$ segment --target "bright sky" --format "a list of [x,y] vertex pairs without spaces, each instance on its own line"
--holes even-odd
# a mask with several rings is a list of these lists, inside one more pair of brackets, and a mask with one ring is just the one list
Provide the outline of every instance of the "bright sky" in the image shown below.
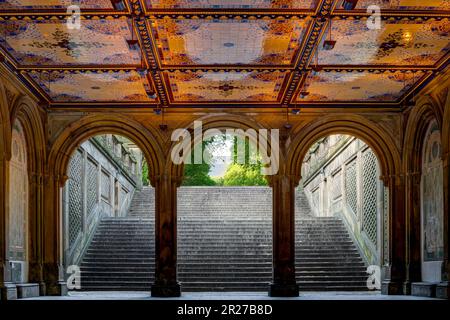
[[223,177],[232,159],[231,150],[232,145],[233,141],[231,136],[227,135],[225,140],[223,144],[213,150],[212,155],[213,155],[210,172],[210,176],[215,177]]

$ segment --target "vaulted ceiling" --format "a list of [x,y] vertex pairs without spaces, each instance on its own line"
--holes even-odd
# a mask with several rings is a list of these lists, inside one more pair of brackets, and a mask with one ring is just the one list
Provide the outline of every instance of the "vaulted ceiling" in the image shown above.
[[[353,9],[344,9],[343,0],[73,0],[1,0],[0,5],[0,49],[3,63],[17,74],[19,78],[50,106],[117,106],[210,107],[264,107],[340,105],[353,106],[386,106],[400,107],[422,86],[449,63],[450,0],[359,0]],[[77,4],[81,10],[80,28],[69,28],[67,8]],[[366,8],[376,4],[381,10],[381,28],[371,29],[372,19]],[[325,49],[330,40],[336,43],[331,50]]]

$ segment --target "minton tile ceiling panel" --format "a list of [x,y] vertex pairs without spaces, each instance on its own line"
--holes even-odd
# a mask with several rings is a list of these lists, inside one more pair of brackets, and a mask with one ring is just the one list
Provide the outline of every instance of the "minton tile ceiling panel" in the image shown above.
[[147,79],[142,78],[136,71],[100,72],[78,72],[74,73],[54,71],[49,73],[31,72],[29,75],[48,96],[55,102],[154,102],[154,100],[149,100],[144,87],[148,84]]
[[[381,30],[371,30],[367,28],[366,21],[362,20],[332,20],[331,39],[337,41],[334,50],[325,51],[320,44],[319,63],[325,65],[372,65],[433,66],[439,62],[448,52],[450,48],[450,23],[447,18],[440,21],[427,21],[423,23],[411,21],[382,21]],[[324,35],[322,41],[329,38],[328,29]]]
[[21,65],[36,65],[40,66],[59,65],[140,65],[140,51],[131,51],[126,41],[132,38],[132,31],[127,19],[109,20],[81,20],[81,30],[75,30],[68,29],[65,21],[53,20],[31,21],[1,21],[0,26],[0,45]]
[[170,88],[172,100],[176,103],[205,102],[277,102],[288,73],[284,71],[250,72],[199,72],[186,72],[176,71],[174,72],[165,72],[164,77]]
[[396,102],[416,83],[425,75],[422,71],[404,73],[399,71],[393,72],[370,72],[366,71],[362,72],[355,71],[351,72],[339,72],[333,71],[327,72],[323,71],[316,74],[311,74],[307,79],[302,91],[310,93],[305,98],[298,97],[296,101],[300,102]]
[[110,0],[4,0],[0,2],[0,9],[12,10],[35,9],[66,9],[71,5],[78,5],[82,9],[114,9]]
[[319,0],[146,0],[147,8],[170,9],[178,8],[189,9],[309,9],[315,9]]
[[249,64],[282,65],[291,65],[296,57],[309,22],[309,20],[288,19],[273,20],[217,19],[197,19],[193,20],[181,19],[177,20],[165,18],[153,21],[152,26],[154,31],[159,54],[164,65],[208,65],[221,64],[230,65],[234,64],[241,65]]
[[[383,10],[450,10],[450,0],[359,0],[355,9],[367,9],[369,6],[374,5],[379,6]],[[342,0],[337,7],[337,9],[342,9]]]

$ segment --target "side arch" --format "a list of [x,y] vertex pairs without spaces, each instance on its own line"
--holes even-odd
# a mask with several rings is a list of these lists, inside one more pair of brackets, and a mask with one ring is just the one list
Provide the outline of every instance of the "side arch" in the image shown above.
[[304,158],[313,143],[320,139],[333,134],[347,134],[358,138],[365,142],[373,151],[378,159],[384,185],[388,191],[388,216],[384,222],[383,237],[387,242],[387,247],[381,258],[384,263],[382,272],[383,278],[381,289],[383,294],[404,294],[403,286],[405,279],[406,264],[405,259],[405,185],[402,167],[402,157],[393,136],[378,124],[359,115],[344,115],[340,116],[332,115],[317,119],[302,127],[292,141],[288,154],[286,167],[289,173],[298,184],[301,178],[301,169]]
[[424,96],[419,99],[409,115],[406,127],[403,148],[403,169],[406,175],[405,198],[406,224],[407,228],[406,233],[406,248],[407,272],[406,287],[410,291],[411,283],[421,281],[421,188],[422,166],[422,152],[424,145],[424,140],[429,127],[432,121],[436,120],[440,130],[442,127],[442,115],[439,107],[433,99],[429,96]]
[[384,129],[373,122],[361,116],[353,115],[346,115],[338,117],[334,116],[323,117],[318,120],[311,122],[299,130],[299,132],[293,139],[287,158],[287,168],[291,175],[295,176],[299,181],[301,177],[301,167],[304,159],[311,145],[320,139],[333,134],[346,134],[354,136],[362,140],[370,146],[377,156],[380,162],[381,170],[384,176],[389,176],[401,174],[401,156],[395,142],[390,134]]
[[133,141],[143,152],[149,166],[149,178],[154,181],[161,173],[164,161],[160,146],[151,131],[134,119],[114,114],[95,114],[86,116],[72,123],[61,132],[50,147],[50,151],[47,159],[45,189],[45,206],[44,229],[45,236],[44,257],[44,278],[47,295],[62,295],[67,291],[63,278],[64,271],[62,260],[62,239],[61,235],[62,225],[62,217],[60,201],[62,189],[67,179],[67,171],[71,156],[78,146],[88,139],[96,135],[109,133],[121,135]]
[[34,102],[26,96],[20,96],[15,102],[11,110],[11,123],[19,122],[23,128],[25,137],[27,154],[29,191],[28,208],[28,227],[29,241],[28,245],[29,271],[29,282],[40,284],[43,289],[43,234],[44,198],[44,182],[46,158],[46,141],[43,116]]
[[91,137],[101,134],[116,134],[121,135],[133,141],[142,150],[149,165],[150,177],[156,176],[160,174],[163,167],[163,153],[153,133],[140,123],[130,118],[117,115],[90,115],[77,120],[60,133],[50,148],[48,160],[48,172],[61,179],[63,185],[69,162],[74,150],[85,141]]

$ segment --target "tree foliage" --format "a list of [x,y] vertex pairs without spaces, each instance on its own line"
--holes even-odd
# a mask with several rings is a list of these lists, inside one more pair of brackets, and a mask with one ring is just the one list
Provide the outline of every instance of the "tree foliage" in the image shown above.
[[[184,177],[182,185],[185,186],[212,186],[216,185],[215,181],[210,177],[209,173],[211,169],[211,165],[207,162],[203,161],[203,164],[194,164],[194,152],[189,155],[191,158],[191,163],[184,166]],[[214,139],[210,139],[203,142],[201,146],[203,153],[206,157],[211,156],[211,152],[208,146],[213,143]]]

